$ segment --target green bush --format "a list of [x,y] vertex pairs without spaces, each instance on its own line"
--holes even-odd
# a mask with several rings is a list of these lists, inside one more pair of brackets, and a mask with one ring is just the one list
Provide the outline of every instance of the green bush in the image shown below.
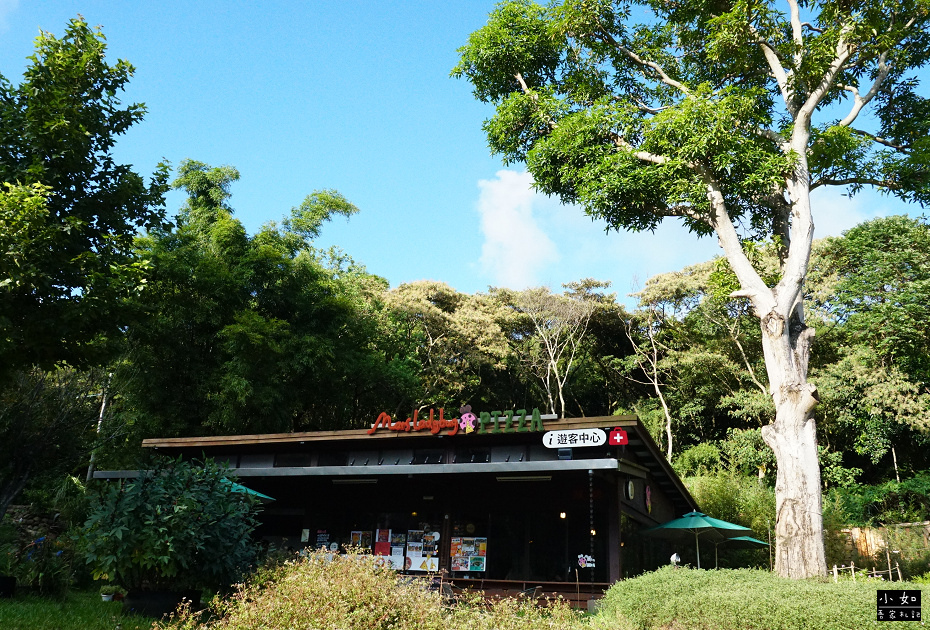
[[[856,630],[874,625],[876,621],[876,589],[922,589],[924,600],[930,593],[930,587],[900,582],[865,581],[797,580],[781,578],[767,571],[746,569],[708,571],[666,567],[655,572],[616,583],[608,592],[592,624],[596,628],[617,628],[697,630]],[[895,628],[920,628],[920,622],[896,622]]]
[[857,485],[845,488],[835,488],[831,491],[841,502],[849,524],[861,526],[873,526],[886,523],[917,522],[930,519],[930,472],[920,472],[913,477],[900,482],[892,481],[873,486]]
[[42,596],[63,597],[71,584],[71,568],[72,552],[62,539],[51,539],[43,536],[29,543],[18,553],[14,573],[21,586],[32,589]]
[[151,471],[141,471],[137,479],[109,484],[92,501],[83,536],[84,553],[96,579],[115,581],[130,589],[143,588],[179,590],[228,587],[249,568],[255,557],[255,549],[249,537],[257,523],[255,519],[256,499],[245,493],[232,491],[229,471],[208,460],[200,466],[179,460],[161,460]]
[[702,443],[691,447],[680,454],[675,460],[673,466],[677,473],[682,477],[687,476],[711,474],[718,470],[721,462],[719,449],[715,445],[708,443]]
[[[584,627],[580,615],[561,602],[553,602],[551,606],[541,607],[526,599],[505,599],[487,607],[475,597],[461,596],[455,606],[445,606],[439,592],[428,590],[426,579],[401,576],[379,564],[376,558],[366,555],[331,555],[324,552],[313,552],[305,556],[262,569],[230,597],[214,599],[211,613],[192,613],[183,609],[175,618],[157,626],[163,630],[233,630],[310,628],[352,630],[536,630],[540,628],[555,630],[570,630]],[[203,620],[211,614],[213,619]]]
[[911,528],[888,526],[882,532],[887,548],[879,550],[876,554],[873,565],[880,568],[886,567],[889,558],[893,566],[896,562],[906,580],[923,574],[930,570],[930,550],[924,537],[923,527]]
[[728,470],[733,473],[756,478],[764,478],[776,469],[774,453],[763,441],[760,429],[744,429],[730,428],[727,432],[727,439],[720,443],[721,454]]

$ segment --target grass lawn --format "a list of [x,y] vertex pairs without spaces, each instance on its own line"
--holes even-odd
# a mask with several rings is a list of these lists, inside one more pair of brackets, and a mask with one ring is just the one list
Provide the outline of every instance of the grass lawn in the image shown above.
[[[875,580],[842,581],[835,583],[830,579],[789,580],[760,569],[716,570],[674,569],[666,568],[615,584],[608,592],[594,621],[595,628],[631,628],[651,630],[855,630],[885,626],[877,621],[876,590],[921,590],[923,606],[930,600],[930,586],[910,582],[886,582]],[[924,627],[920,622],[897,621],[889,625],[896,630]]]
[[4,630],[117,630],[148,630],[151,626],[151,620],[139,617],[123,617],[121,613],[122,608],[120,602],[102,602],[98,592],[84,592],[76,591],[68,594],[64,600],[54,600],[33,595],[21,594],[12,599],[0,599],[0,627]]

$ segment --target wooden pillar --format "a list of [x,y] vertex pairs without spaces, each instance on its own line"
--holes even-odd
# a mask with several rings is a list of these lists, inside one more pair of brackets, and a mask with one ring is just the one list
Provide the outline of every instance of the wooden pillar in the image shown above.
[[450,513],[445,510],[440,532],[439,549],[439,569],[446,571],[451,575],[451,535],[452,531]]
[[620,580],[622,576],[621,517],[621,504],[619,493],[623,490],[615,477],[608,480],[607,488],[608,504],[608,545],[608,581],[612,583]]

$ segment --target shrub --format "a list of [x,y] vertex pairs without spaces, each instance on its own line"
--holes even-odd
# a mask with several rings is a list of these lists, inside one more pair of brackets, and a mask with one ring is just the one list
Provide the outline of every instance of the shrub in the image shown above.
[[542,609],[529,600],[502,600],[488,608],[475,597],[464,596],[455,607],[444,607],[440,593],[428,589],[426,579],[401,576],[379,564],[376,558],[366,555],[333,555],[322,552],[313,552],[304,557],[297,557],[282,564],[262,568],[230,597],[213,599],[212,613],[217,618],[201,623],[201,615],[184,608],[174,619],[156,626],[164,630],[243,630],[255,628],[278,630],[296,628],[388,630],[536,630],[540,628],[570,630],[581,628],[581,617],[560,601]]
[[763,441],[760,429],[744,429],[730,428],[727,432],[727,439],[720,443],[721,454],[726,463],[727,469],[732,473],[764,479],[767,474],[776,470],[774,453]]
[[922,472],[909,479],[900,482],[890,481],[876,486],[858,485],[846,488],[836,488],[831,491],[838,496],[848,517],[848,523],[861,526],[872,526],[885,523],[916,522],[930,519],[930,472]]
[[708,443],[702,443],[691,447],[683,452],[675,459],[673,467],[680,476],[687,476],[711,474],[719,468],[721,462],[719,449],[715,445]]
[[[794,580],[781,578],[767,571],[746,569],[708,571],[666,567],[637,578],[616,583],[608,592],[592,624],[596,628],[630,627],[644,629],[673,628],[677,630],[854,630],[874,626],[876,617],[876,589],[914,589],[916,584],[875,580],[842,581],[836,584],[826,579]],[[920,622],[898,622],[894,628],[920,628]],[[930,595],[930,587],[917,587]]]
[[200,466],[179,460],[162,460],[150,471],[141,471],[137,479],[119,482],[103,489],[92,502],[83,536],[86,561],[92,567],[94,578],[116,581],[131,589],[140,588],[175,590],[213,588],[224,588],[240,577],[253,561],[256,552],[249,538],[257,523],[254,516],[257,501],[249,494],[232,491],[228,470],[208,460]]
[[17,563],[14,569],[14,574],[22,586],[30,588],[43,596],[64,597],[71,583],[71,552],[61,539],[50,539],[43,536],[29,543],[18,555]]

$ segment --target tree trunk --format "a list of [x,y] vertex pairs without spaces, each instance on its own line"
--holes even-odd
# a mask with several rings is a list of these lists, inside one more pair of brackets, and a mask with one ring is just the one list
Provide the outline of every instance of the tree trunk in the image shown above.
[[811,411],[805,413],[798,405],[784,404],[777,410],[775,423],[763,428],[762,434],[765,441],[774,451],[777,463],[776,492],[776,573],[782,577],[801,578],[827,574],[823,536],[820,468],[818,458],[815,423]]
[[815,421],[813,411],[817,403],[817,389],[807,382],[807,361],[814,331],[803,325],[802,314],[792,318],[791,326],[783,326],[783,319],[773,312],[762,319],[763,344],[776,412],[775,422],[762,428],[762,437],[775,454],[777,465],[776,488],[776,556],[775,571],[780,577],[803,578],[827,574],[823,534],[821,484]]

